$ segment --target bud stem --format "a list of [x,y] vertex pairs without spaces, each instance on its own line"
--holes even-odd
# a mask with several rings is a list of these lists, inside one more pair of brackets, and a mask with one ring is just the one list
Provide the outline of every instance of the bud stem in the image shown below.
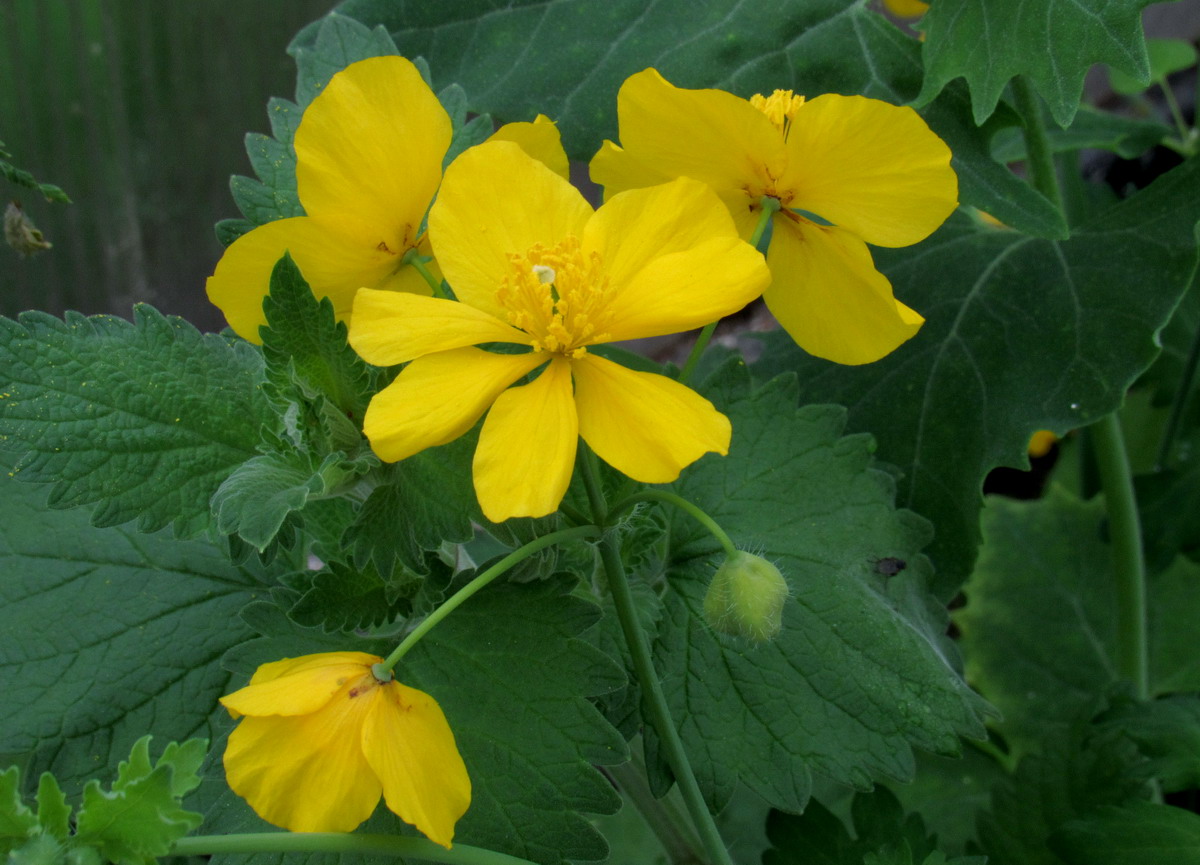
[[697,506],[677,494],[661,490],[643,490],[624,499],[610,511],[610,516],[620,513],[640,501],[657,501],[673,505],[691,516],[703,525],[722,546],[727,556],[735,556],[738,551],[727,534],[715,521]]
[[427,258],[421,255],[416,248],[410,248],[404,255],[402,259],[402,265],[411,265],[423,278],[431,288],[435,297],[443,299],[449,299],[440,280],[435,277],[426,265]]

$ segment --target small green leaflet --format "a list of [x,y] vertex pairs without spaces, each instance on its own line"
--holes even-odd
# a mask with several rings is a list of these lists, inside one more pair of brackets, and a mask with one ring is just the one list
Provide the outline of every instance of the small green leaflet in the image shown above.
[[982,125],[993,112],[1010,78],[1025,75],[1046,100],[1057,123],[1064,128],[1070,125],[1080,104],[1085,73],[1095,63],[1104,63],[1144,83],[1149,81],[1150,68],[1141,23],[1141,10],[1155,0],[958,0],[950,2],[934,2],[919,24],[926,37],[923,47],[926,77],[917,103],[926,105],[952,80],[963,75],[971,91],[975,122]]
[[[686,517],[673,515],[668,592],[654,650],[665,693],[688,753],[700,769],[699,783],[714,811],[723,806],[739,780],[777,808],[797,812],[806,807],[813,773],[864,788],[881,775],[907,780],[913,773],[913,747],[944,753],[957,752],[959,735],[982,737],[983,704],[954,671],[955,649],[944,636],[946,614],[925,591],[930,567],[920,551],[930,538],[930,526],[914,513],[893,510],[894,485],[889,475],[871,467],[871,443],[866,436],[840,437],[846,414],[837,406],[810,406],[795,411],[796,381],[786,375],[749,394],[744,367],[731,364],[722,371],[715,393],[707,393],[731,419],[735,435],[727,458],[706,457],[687,471],[674,489],[718,521],[738,546],[759,553],[779,567],[793,592],[783,611],[783,630],[774,641],[755,646],[714,634],[701,612],[705,591],[721,555],[714,539]],[[887,578],[875,566],[886,557],[902,558],[908,566],[902,573]]]
[[135,307],[133,323],[110,316],[87,317],[69,312],[63,321],[41,312],[23,313],[18,321],[0,320],[0,443],[21,457],[13,471],[21,480],[52,484],[49,501],[52,507],[95,506],[92,517],[95,526],[111,526],[135,520],[143,532],[172,525],[179,536],[197,535],[210,524],[208,501],[227,476],[256,453],[260,427],[272,418],[259,387],[261,360],[254,347],[215,335],[203,335],[183,320],[141,305]]
[[7,161],[12,155],[4,149],[4,141],[0,141],[0,176],[17,185],[36,190],[49,202],[71,203],[71,200],[63,190],[56,185],[38,182],[29,171],[19,168]]
[[1200,865],[1200,817],[1190,811],[1170,806],[1136,801],[1120,807],[1099,808],[1078,820],[1065,823],[1051,839],[1051,846],[1068,865],[1147,865],[1154,862],[1163,865]]

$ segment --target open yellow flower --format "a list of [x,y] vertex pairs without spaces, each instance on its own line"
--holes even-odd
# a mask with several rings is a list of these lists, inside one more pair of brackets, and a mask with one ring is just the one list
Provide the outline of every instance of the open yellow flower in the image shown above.
[[349,318],[354,294],[362,286],[430,294],[430,288],[414,268],[403,263],[407,251],[422,248],[421,223],[441,180],[443,159],[451,141],[451,119],[410,60],[389,55],[360,61],[335,74],[306,110],[295,135],[297,195],[307,215],[270,222],[248,232],[229,246],[206,285],[210,301],[221,309],[233,330],[250,342],[260,342],[258,328],[265,323],[262,306],[274,265],[288,250],[317,296],[331,298],[338,319]]
[[[349,341],[364,359],[379,366],[411,362],[369,405],[363,428],[378,456],[392,462],[462,436],[487,411],[473,465],[475,489],[485,516],[496,522],[515,516],[541,516],[556,510],[569,484],[579,435],[605,461],[636,480],[652,483],[671,482],[683,468],[708,452],[727,453],[730,422],[696,392],[665,376],[633,371],[587,351],[599,343],[672,333],[697,327],[738,310],[761,292],[770,277],[760,255],[741,239],[723,204],[703,184],[686,179],[614,197],[596,212],[567,181],[512,143],[495,141],[468,150],[450,166],[428,221],[433,249],[460,302],[366,289],[357,294]],[[472,347],[487,342],[530,347],[526,353],[500,353]],[[518,379],[545,366],[530,383],[510,388]]]
[[787,90],[746,100],[723,91],[678,89],[651,68],[629,77],[617,95],[621,146],[606,141],[591,163],[591,177],[610,194],[683,176],[706,182],[726,203],[745,238],[758,222],[763,196],[776,198],[782,207],[772,218],[772,235],[767,258],[773,279],[763,298],[780,323],[806,352],[844,364],[863,364],[885,356],[917,332],[924,318],[895,299],[889,281],[875,269],[866,243],[894,248],[914,244],[932,233],[957,206],[957,179],[950,165],[951,152],[912,109],[863,97],[826,94],[807,101]]
[[260,666],[246,686],[219,701],[241,722],[230,736],[223,760],[229,785],[267,822],[297,832],[351,832],[371,815],[383,795],[389,809],[440,845],[450,848],[455,824],[470,805],[471,784],[446,718],[433,697],[395,681],[380,682],[371,670],[382,658],[359,652],[329,652],[273,662]]

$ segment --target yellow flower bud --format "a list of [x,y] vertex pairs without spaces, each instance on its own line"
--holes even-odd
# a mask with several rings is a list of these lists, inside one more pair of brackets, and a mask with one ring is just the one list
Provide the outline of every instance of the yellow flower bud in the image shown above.
[[780,572],[773,564],[759,556],[739,551],[725,560],[715,573],[704,600],[704,615],[709,625],[718,632],[760,643],[771,640],[779,633],[782,622],[783,605],[789,593],[787,584]]

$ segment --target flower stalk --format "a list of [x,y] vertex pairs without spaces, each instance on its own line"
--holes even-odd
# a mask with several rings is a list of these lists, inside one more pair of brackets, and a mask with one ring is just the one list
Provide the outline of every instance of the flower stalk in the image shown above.
[[738,552],[728,535],[715,521],[697,506],[678,495],[664,490],[643,490],[624,499],[610,511],[610,516],[621,513],[640,501],[656,501],[672,505],[687,513],[703,525],[721,545],[727,556],[734,556]]

